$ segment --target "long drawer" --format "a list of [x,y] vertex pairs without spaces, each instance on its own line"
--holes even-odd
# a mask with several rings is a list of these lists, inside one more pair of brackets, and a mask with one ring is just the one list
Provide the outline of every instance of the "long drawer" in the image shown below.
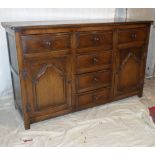
[[22,45],[24,53],[33,53],[49,51],[58,50],[63,50],[70,49],[71,43],[70,34],[68,33],[57,33],[55,34],[51,34],[35,35],[30,35],[22,36]]
[[102,70],[100,71],[89,73],[78,75],[76,77],[77,89],[78,93],[86,91],[88,91],[104,87],[106,86],[110,86],[111,84],[111,82],[112,74],[110,70]]
[[129,28],[131,29],[123,29],[118,31],[118,42],[119,44],[131,42],[140,41],[145,41],[146,39],[146,35],[147,33],[146,28],[131,28],[133,29]]
[[76,102],[77,109],[81,109],[90,107],[96,105],[102,104],[108,101],[110,97],[110,90],[112,89],[108,88],[103,88],[105,89],[102,89],[86,93],[80,94],[77,95],[77,104]]
[[108,50],[112,49],[113,36],[113,32],[111,31],[92,31],[90,32],[78,32],[77,35],[77,48],[82,48],[97,47],[102,46],[103,49]]
[[110,51],[106,52],[97,52],[89,54],[79,55],[78,55],[76,59],[76,63],[77,73],[82,73],[94,71],[103,69],[110,68],[112,63],[112,52]]

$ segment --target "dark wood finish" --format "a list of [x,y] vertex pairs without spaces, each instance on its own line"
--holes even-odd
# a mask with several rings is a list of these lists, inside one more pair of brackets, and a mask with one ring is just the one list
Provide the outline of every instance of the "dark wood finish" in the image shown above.
[[52,58],[49,60],[30,61],[26,62],[26,67],[25,67],[27,74],[26,72],[27,81],[26,79],[27,85],[27,96],[29,96],[28,101],[29,105],[30,103],[30,108],[32,112],[39,111],[45,111],[46,109],[53,108],[51,109],[58,108],[64,106],[66,109],[67,107],[71,108],[71,99],[70,101],[71,95],[71,74],[70,57],[66,56],[62,57]]
[[99,47],[101,46],[103,50],[108,50],[112,49],[112,37],[113,39],[112,31],[102,31],[104,32],[97,31],[93,31],[91,32],[81,32],[77,33],[77,37],[78,39],[77,44],[77,48],[83,48],[94,47],[92,46],[97,47],[95,46]]
[[123,94],[127,93],[131,91],[140,89],[142,82],[142,70],[144,66],[143,67],[143,62],[145,58],[144,51],[144,49],[143,44],[142,46],[137,48],[137,47],[121,49],[118,49],[117,54],[117,60],[116,81],[117,81],[116,84],[117,84],[116,89],[116,95]]
[[131,19],[123,18],[113,18],[109,19],[105,18],[107,19],[97,19],[79,20],[66,20],[44,21],[32,21],[14,22],[4,22],[3,21],[2,26],[6,28],[7,30],[8,31],[13,32],[10,30],[20,31],[31,30],[40,29],[59,28],[64,28],[78,27],[82,27],[87,26],[85,27],[98,26],[107,26],[119,25],[119,26],[123,24],[124,25],[131,25],[135,24],[137,25],[148,24],[148,25],[154,21],[146,20]]
[[119,44],[124,43],[139,41],[145,41],[147,32],[147,29],[145,28],[138,28],[136,29],[125,29],[125,30],[123,29],[118,31],[118,42]]
[[61,34],[53,34],[35,35],[22,36],[22,40],[23,52],[25,53],[46,52],[44,51],[60,50],[69,49],[70,47],[70,35],[68,34],[63,34],[59,33]]
[[110,95],[110,88],[106,88],[106,89],[97,90],[92,92],[82,93],[84,94],[78,94],[77,97],[77,109],[82,109],[97,105],[102,104],[106,102],[108,102]]
[[77,75],[77,90],[79,93],[100,88],[111,85],[112,76],[111,78],[111,76],[112,74],[110,70],[102,70],[100,71],[94,72],[83,74]]
[[141,21],[125,19],[108,19],[106,20],[92,20],[70,21],[57,21],[35,22],[24,22],[2,23],[2,25],[6,30],[12,81],[15,101],[15,107],[19,109],[22,115],[24,121],[25,129],[29,129],[31,123],[37,122],[46,119],[62,115],[79,110],[106,103],[134,95],[142,96],[144,81],[146,61],[150,27],[151,21]]
[[77,69],[77,73],[82,73],[87,72],[94,71],[102,69],[110,68],[112,63],[112,52],[110,51],[104,52],[100,52],[100,51],[98,52],[90,53],[82,55],[78,55],[76,61]]

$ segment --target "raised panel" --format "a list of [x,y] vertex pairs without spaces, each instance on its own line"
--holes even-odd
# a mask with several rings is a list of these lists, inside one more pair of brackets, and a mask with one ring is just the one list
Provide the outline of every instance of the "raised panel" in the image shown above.
[[7,34],[8,46],[9,44],[8,49],[8,51],[10,64],[12,67],[16,72],[17,74],[18,72],[18,63],[17,58],[16,47],[15,40],[14,36],[8,33],[5,34]]
[[20,89],[20,85],[19,78],[15,73],[11,72],[12,83],[14,96],[15,104],[16,107],[18,107],[18,110],[19,108],[22,113],[22,101]]
[[65,84],[66,86],[66,81],[65,76],[61,75],[51,64],[50,67],[48,67],[43,75],[39,78],[35,84],[35,88],[36,98],[37,108],[40,109],[47,108],[51,106],[55,106],[60,105],[65,103],[66,93]]
[[[140,71],[140,67],[138,63],[136,63],[136,61],[132,58],[130,57],[125,65],[124,65],[122,70],[120,71],[119,76],[119,90],[123,90],[131,87],[135,87],[139,81]],[[129,76],[129,78],[126,77]]]
[[143,59],[144,51],[143,47],[138,47],[140,48],[133,48],[123,49],[119,49],[117,55],[117,64],[116,81],[116,94],[124,94],[131,91],[139,89],[141,84],[141,80],[143,64]]
[[63,57],[61,58],[54,58],[50,60],[34,62],[29,62],[28,73],[29,78],[28,83],[29,88],[28,93],[31,96],[30,94],[32,93],[32,97],[30,97],[30,101],[32,108],[33,106],[33,111],[40,111],[51,108],[58,108],[61,106],[71,106],[70,97],[71,99],[71,84],[70,82],[71,78],[70,69],[71,69],[68,64],[70,63],[70,59],[67,57]]

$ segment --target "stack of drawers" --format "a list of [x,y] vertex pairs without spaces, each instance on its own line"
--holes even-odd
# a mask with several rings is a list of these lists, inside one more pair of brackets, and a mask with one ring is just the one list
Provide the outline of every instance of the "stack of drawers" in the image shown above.
[[77,42],[76,71],[77,75],[76,76],[76,83],[77,97],[76,102],[77,109],[81,109],[89,107],[106,102],[109,100],[112,82],[112,59],[113,37],[113,32],[111,31],[91,31],[87,32],[78,32],[77,35]]

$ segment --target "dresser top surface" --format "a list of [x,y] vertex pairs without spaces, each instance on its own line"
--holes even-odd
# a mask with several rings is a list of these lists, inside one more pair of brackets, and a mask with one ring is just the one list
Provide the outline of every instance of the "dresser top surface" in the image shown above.
[[135,19],[121,18],[114,18],[110,19],[97,19],[75,20],[61,20],[43,21],[29,21],[11,22],[2,22],[1,25],[5,28],[9,28],[15,30],[26,29],[43,28],[61,27],[76,27],[83,26],[106,25],[112,25],[129,24],[139,24],[146,23],[150,24],[154,21],[148,20],[139,20]]

